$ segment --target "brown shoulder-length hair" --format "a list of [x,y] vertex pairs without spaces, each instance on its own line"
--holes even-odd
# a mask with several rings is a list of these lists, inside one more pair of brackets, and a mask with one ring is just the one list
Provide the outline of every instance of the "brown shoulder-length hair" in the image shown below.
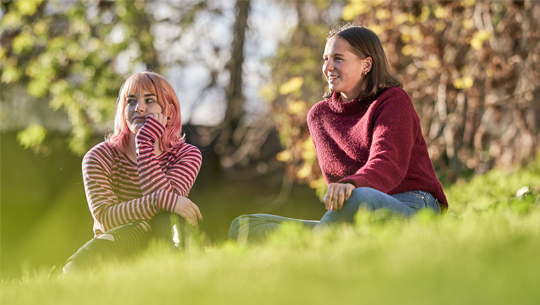
[[181,134],[182,130],[181,114],[179,101],[175,92],[171,85],[161,76],[152,72],[141,72],[133,75],[128,78],[121,87],[116,105],[116,112],[113,132],[106,137],[106,141],[110,144],[125,150],[128,144],[130,131],[128,127],[124,111],[127,103],[127,97],[130,93],[146,91],[157,96],[157,102],[161,107],[163,115],[169,117],[165,131],[160,140],[161,148],[167,151],[185,141]]
[[[336,36],[347,41],[350,47],[350,51],[357,55],[360,59],[364,59],[368,57],[372,57],[372,68],[367,74],[365,79],[362,84],[362,88],[359,97],[361,99],[373,99],[383,91],[390,87],[402,87],[402,82],[398,76],[390,70],[390,66],[382,45],[377,35],[372,31],[363,26],[351,23],[347,23],[330,31],[327,37],[327,41],[331,38]],[[327,99],[331,97],[333,92],[326,92],[323,97]]]

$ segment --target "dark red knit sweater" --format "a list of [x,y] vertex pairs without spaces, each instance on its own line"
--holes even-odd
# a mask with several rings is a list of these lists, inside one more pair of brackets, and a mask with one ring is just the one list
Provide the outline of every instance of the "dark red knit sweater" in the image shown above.
[[386,90],[372,102],[355,100],[345,103],[339,101],[339,93],[334,93],[331,99],[322,101],[313,106],[308,115],[307,122],[314,144],[320,166],[327,184],[335,182],[351,183],[358,187],[370,187],[391,195],[413,190],[428,191],[444,205],[449,206],[442,187],[435,174],[421,130],[419,118],[407,93],[400,88],[394,87]]

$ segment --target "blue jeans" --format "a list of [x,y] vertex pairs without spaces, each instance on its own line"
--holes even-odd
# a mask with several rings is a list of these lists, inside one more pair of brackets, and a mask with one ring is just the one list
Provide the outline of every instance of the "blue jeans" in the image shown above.
[[440,214],[439,201],[427,192],[417,190],[391,195],[386,194],[372,188],[362,187],[353,190],[350,198],[345,201],[342,209],[336,212],[329,211],[318,221],[296,219],[267,214],[253,214],[240,216],[233,220],[229,232],[229,238],[233,239],[246,238],[248,242],[260,240],[264,238],[267,234],[275,230],[285,222],[297,222],[311,229],[325,226],[337,223],[353,223],[356,214],[360,207],[372,211],[381,209],[385,209],[398,216],[407,218],[412,216],[419,211],[423,209],[432,209],[436,214]]

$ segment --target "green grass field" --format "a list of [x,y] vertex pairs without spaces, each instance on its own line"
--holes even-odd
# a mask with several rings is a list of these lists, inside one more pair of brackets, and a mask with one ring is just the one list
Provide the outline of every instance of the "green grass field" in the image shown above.
[[[48,269],[28,270],[22,278],[2,280],[1,305],[18,304],[204,304],[540,304],[540,206],[540,161],[533,166],[510,173],[496,170],[465,183],[459,183],[445,189],[452,208],[442,218],[423,211],[410,221],[386,220],[376,213],[359,212],[356,226],[340,227],[314,233],[292,225],[286,226],[262,244],[248,246],[231,242],[205,246],[194,243],[184,252],[174,252],[156,243],[147,251],[133,260],[105,265],[88,272],[62,276]],[[530,191],[518,199],[516,191],[526,186]]]

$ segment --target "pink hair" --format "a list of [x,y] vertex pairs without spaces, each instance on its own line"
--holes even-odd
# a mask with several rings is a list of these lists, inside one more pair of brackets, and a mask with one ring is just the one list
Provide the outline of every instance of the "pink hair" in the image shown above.
[[167,123],[165,132],[162,136],[160,141],[162,148],[167,151],[185,141],[181,134],[182,129],[180,105],[175,92],[171,85],[161,76],[152,72],[141,72],[133,75],[128,78],[121,87],[117,101],[114,125],[114,131],[106,137],[106,141],[111,145],[120,147],[123,151],[127,147],[131,131],[128,127],[124,112],[126,104],[126,98],[130,93],[146,91],[157,96],[157,101],[161,107],[164,115],[170,118]]

